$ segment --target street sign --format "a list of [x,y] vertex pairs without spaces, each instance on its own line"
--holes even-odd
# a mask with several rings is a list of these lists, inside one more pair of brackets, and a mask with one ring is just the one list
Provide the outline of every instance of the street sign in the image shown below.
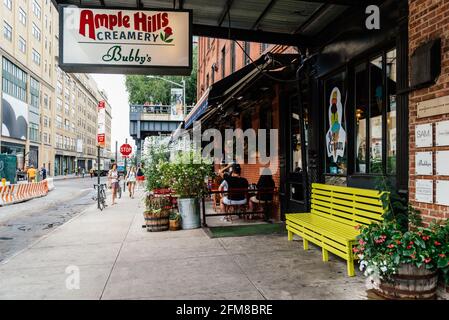
[[101,147],[105,147],[106,141],[105,133],[106,121],[106,106],[105,101],[99,101],[98,106],[98,112],[97,141],[97,145]]
[[128,144],[127,143],[123,144],[120,148],[120,152],[123,157],[128,157],[132,152],[132,147]]
[[70,5],[59,5],[59,12],[60,29],[59,38],[59,65],[64,71],[71,72],[107,73],[178,75],[190,75],[192,68],[192,12],[188,10],[151,10],[145,9],[137,10],[94,8],[81,7]]

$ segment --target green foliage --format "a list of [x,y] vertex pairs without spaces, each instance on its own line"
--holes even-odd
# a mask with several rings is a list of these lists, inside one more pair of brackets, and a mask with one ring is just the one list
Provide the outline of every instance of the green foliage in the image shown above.
[[168,161],[169,155],[166,149],[161,146],[153,146],[149,148],[149,153],[145,156],[144,163],[145,163],[144,170],[147,191],[150,192],[156,189],[165,187],[164,182],[160,168],[160,164]]
[[362,228],[360,236],[357,239],[359,244],[354,248],[354,252],[359,257],[361,270],[365,271],[365,275],[376,275],[384,279],[390,279],[392,275],[396,273],[401,264],[411,264],[419,268],[424,268],[431,271],[441,271],[447,284],[449,281],[449,220],[443,224],[434,222],[428,228],[422,227],[417,227],[413,230],[403,231],[397,228],[397,224],[390,221],[385,221],[380,224],[372,224]]
[[207,184],[205,183],[205,179],[212,174],[212,164],[206,161],[198,154],[193,151],[185,152],[177,155],[173,162],[160,163],[159,169],[163,178],[164,184],[170,186],[180,198],[193,198],[203,196],[207,190]]
[[[127,75],[125,83],[129,96],[129,104],[144,104],[145,102],[158,103],[165,105],[170,105],[170,90],[173,86],[173,85],[165,81],[157,79],[150,79],[143,75]],[[193,65],[191,76],[183,77],[186,82],[186,105],[194,105],[196,101],[197,83],[197,47],[193,46],[193,58],[192,56]],[[164,78],[181,84],[182,77],[178,76],[162,76]]]
[[395,188],[387,177],[382,176],[377,179],[376,184],[376,189],[380,192],[389,192],[384,194],[380,197],[386,209],[386,211],[383,217],[387,221],[395,223],[397,228],[403,232],[407,231],[409,227],[409,223],[414,227],[418,227],[422,225],[421,217],[419,212],[407,204],[408,200],[397,193],[396,188]]

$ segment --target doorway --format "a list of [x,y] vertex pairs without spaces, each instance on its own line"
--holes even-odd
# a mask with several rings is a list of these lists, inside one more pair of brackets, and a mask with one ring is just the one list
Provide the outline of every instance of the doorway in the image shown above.
[[291,94],[286,102],[285,127],[284,136],[286,140],[284,145],[285,166],[282,172],[281,180],[284,185],[284,202],[283,206],[285,213],[299,213],[308,211],[309,193],[307,170],[309,159],[309,143],[308,139],[309,131],[309,89],[307,85],[302,85],[301,93],[299,96],[297,91],[292,96]]

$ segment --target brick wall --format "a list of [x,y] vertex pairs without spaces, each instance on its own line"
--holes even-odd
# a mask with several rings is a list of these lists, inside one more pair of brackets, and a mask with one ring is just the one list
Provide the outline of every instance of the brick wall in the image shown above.
[[[442,66],[441,75],[435,85],[425,89],[415,91],[410,94],[410,111],[409,115],[410,127],[409,143],[410,147],[410,178],[409,182],[410,200],[414,207],[420,210],[426,222],[436,219],[449,219],[449,207],[432,204],[417,203],[415,200],[415,180],[417,179],[449,180],[449,177],[423,176],[415,176],[415,153],[417,150],[415,147],[415,128],[416,124],[434,123],[445,120],[449,120],[449,109],[448,114],[421,119],[417,119],[417,103],[428,100],[449,95],[449,0],[409,0],[410,17],[409,21],[410,55],[414,52],[417,47],[427,41],[440,37],[442,40]],[[419,148],[419,151],[434,151],[449,150],[449,147],[435,147],[431,148]],[[434,195],[436,186],[434,182]],[[434,168],[435,166],[435,155],[434,157]],[[434,130],[434,140],[435,138],[435,128]]]

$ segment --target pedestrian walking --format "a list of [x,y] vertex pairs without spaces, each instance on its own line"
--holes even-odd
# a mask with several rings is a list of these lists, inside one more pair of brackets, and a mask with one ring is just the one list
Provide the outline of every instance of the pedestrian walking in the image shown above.
[[117,190],[120,186],[119,185],[119,179],[118,175],[117,166],[116,164],[113,164],[111,169],[108,174],[108,179],[110,183],[112,190],[112,205],[113,205],[117,204],[115,202]]
[[28,169],[27,171],[28,181],[30,183],[35,182],[36,178],[36,170],[32,164]]
[[84,180],[85,174],[85,168],[82,168],[82,177]]
[[47,177],[47,171],[45,167],[45,162],[42,166],[41,170],[40,171],[41,177],[42,175],[42,180],[45,180]]
[[142,164],[139,164],[136,174],[137,185],[137,189],[141,189],[143,187],[143,183],[144,179],[145,179],[144,174],[142,167]]
[[126,177],[126,181],[128,188],[130,198],[134,198],[135,187],[136,183],[136,170],[135,166],[132,166]]
[[93,178],[94,174],[94,170],[92,167],[90,170],[90,174],[91,180]]

